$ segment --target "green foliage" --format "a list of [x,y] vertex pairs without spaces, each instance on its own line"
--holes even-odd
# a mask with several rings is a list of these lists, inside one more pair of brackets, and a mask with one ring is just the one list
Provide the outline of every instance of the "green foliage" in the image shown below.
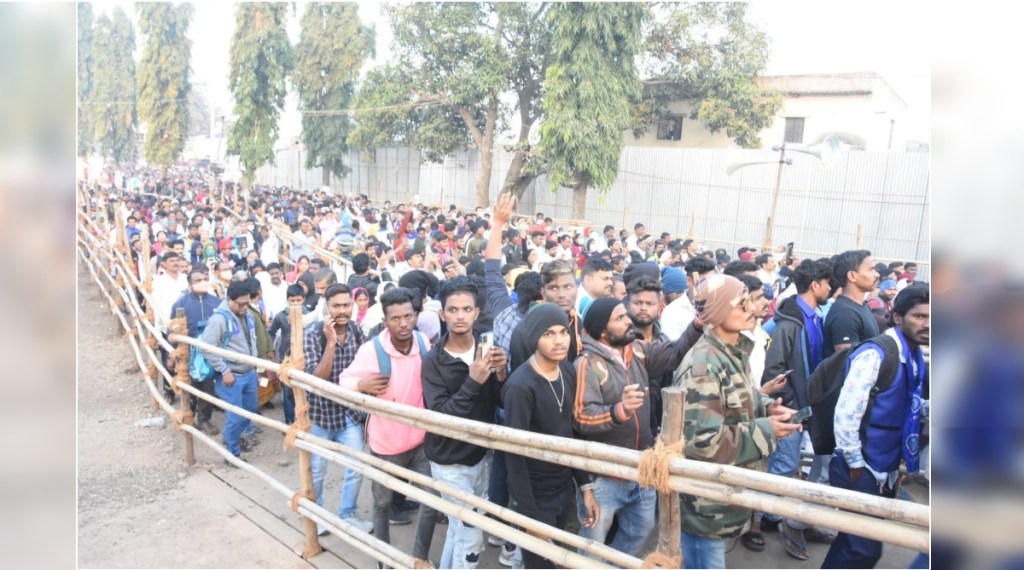
[[191,85],[188,96],[189,116],[189,123],[188,136],[193,136],[208,135],[210,131],[211,112],[209,102],[201,83]]
[[228,152],[240,155],[240,163],[246,179],[250,181],[259,167],[274,162],[274,145],[278,137],[278,119],[285,102],[287,90],[287,78],[294,64],[294,54],[285,29],[287,3],[241,3],[237,6],[235,30],[231,40],[229,74],[229,88],[233,93],[235,102],[234,113],[238,120],[230,126],[228,138]]
[[78,54],[77,65],[78,87],[77,125],[78,135],[78,156],[85,156],[91,153],[95,138],[95,134],[89,121],[90,115],[88,106],[93,90],[93,59],[92,50],[94,18],[91,3],[85,2],[77,2],[78,43]]
[[768,38],[764,31],[746,19],[747,4],[742,2],[685,4],[669,3],[659,5],[657,22],[652,26],[646,39],[647,55],[644,75],[650,78],[645,89],[644,100],[634,110],[634,134],[639,137],[647,127],[668,114],[668,102],[689,99],[692,103],[690,119],[700,121],[713,133],[723,131],[741,147],[756,148],[762,146],[758,133],[771,124],[782,103],[781,94],[760,88],[756,80],[763,73],[769,55]]
[[634,61],[642,47],[642,28],[650,13],[646,5],[630,3],[560,3],[551,6],[550,15],[554,22],[553,60],[547,70],[543,103],[544,119],[541,128],[541,151],[548,160],[549,178],[553,185],[573,186],[591,184],[606,192],[615,180],[623,141],[622,131],[631,126],[630,106],[642,92]]
[[92,54],[94,58],[92,92],[89,102],[89,120],[102,155],[118,163],[132,162],[137,158],[136,141],[136,128],[135,63],[133,57],[135,38],[133,25],[121,7],[115,7],[113,20],[104,14],[97,20],[93,35]]
[[[352,121],[346,111],[351,104],[360,69],[365,58],[374,53],[374,30],[361,24],[358,15],[358,6],[354,3],[309,3],[303,17],[300,42],[297,47],[297,60],[292,80],[299,94],[302,117],[302,135],[306,150],[306,167],[325,166],[336,176],[343,176],[350,170],[343,164],[343,157],[348,149],[348,139]],[[315,111],[328,112],[319,114]]]
[[182,4],[175,6],[170,3],[137,3],[139,14],[139,30],[147,38],[139,67],[138,84],[138,108],[140,119],[148,125],[142,153],[148,162],[166,169],[179,158],[184,148],[189,128],[189,110],[191,41],[187,35],[193,13],[192,4]]

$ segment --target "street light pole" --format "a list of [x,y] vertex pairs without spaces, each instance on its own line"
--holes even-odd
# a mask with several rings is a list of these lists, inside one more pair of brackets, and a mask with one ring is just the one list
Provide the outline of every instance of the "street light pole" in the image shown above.
[[783,169],[786,164],[785,158],[786,148],[785,142],[778,149],[780,153],[778,164],[776,183],[773,192],[772,202],[765,233],[763,248],[765,252],[771,252],[772,236],[776,215],[780,192]]

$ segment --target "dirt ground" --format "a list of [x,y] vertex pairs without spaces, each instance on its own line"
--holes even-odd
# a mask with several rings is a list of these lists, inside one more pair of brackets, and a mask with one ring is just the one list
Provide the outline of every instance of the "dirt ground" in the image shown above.
[[[219,456],[200,442],[195,443],[197,463],[192,469],[185,464],[183,436],[171,427],[136,427],[135,421],[163,414],[150,409],[150,395],[142,380],[128,342],[102,296],[85,271],[79,274],[78,499],[78,565],[85,568],[296,568],[375,567],[375,562],[330,534],[320,540],[327,552],[307,561],[300,558],[303,537],[300,517],[290,510],[288,498],[243,471],[225,466]],[[827,551],[827,545],[809,545],[811,559],[803,563],[787,556],[778,535],[767,534],[767,551],[755,554],[738,545],[726,556],[729,568],[818,568]],[[248,460],[297,492],[299,484],[297,451],[282,451],[283,435],[268,429],[258,436],[260,442]],[[341,467],[332,464],[328,472],[325,492],[327,509],[336,511],[340,497]],[[916,553],[888,545],[878,568],[905,568]],[[414,524],[391,528],[392,543],[402,552],[411,552]],[[359,501],[359,516],[370,521],[372,501],[369,482],[364,480]],[[437,524],[430,558],[436,563],[441,557],[447,525]],[[500,568],[497,548],[488,546],[481,559],[480,568]],[[927,502],[927,489],[912,484],[908,489],[918,501]],[[260,413],[280,420],[284,415],[277,395],[274,408]],[[222,428],[224,415],[214,412],[213,423]]]

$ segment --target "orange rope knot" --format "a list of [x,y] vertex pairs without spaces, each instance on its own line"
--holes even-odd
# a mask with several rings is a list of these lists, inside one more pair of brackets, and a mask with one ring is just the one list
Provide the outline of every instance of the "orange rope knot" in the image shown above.
[[181,424],[189,425],[193,425],[193,419],[194,417],[191,411],[177,410],[171,415],[174,422],[174,429],[178,431],[182,431]]
[[289,428],[283,443],[282,449],[286,450],[293,447],[298,434],[300,431],[309,432],[311,425],[307,415],[303,413],[302,414],[298,408],[296,410],[296,419]]
[[667,446],[660,437],[654,447],[643,452],[638,467],[638,483],[644,487],[655,487],[659,493],[667,493],[671,492],[669,485],[669,463],[673,457],[680,455],[684,444],[682,439]]
[[302,498],[306,498],[312,501],[316,500],[315,496],[307,495],[300,493],[294,493],[291,499],[291,508],[293,512],[298,513],[299,502]]
[[293,386],[289,375],[294,366],[292,362],[291,355],[282,361],[279,368],[278,375],[280,381],[290,388]]
[[415,558],[413,568],[416,569],[433,569],[434,567],[431,562],[421,559]]
[[673,569],[681,567],[682,559],[681,555],[673,556],[668,556],[658,551],[654,551],[643,560],[641,568],[645,569],[666,568],[671,568]]

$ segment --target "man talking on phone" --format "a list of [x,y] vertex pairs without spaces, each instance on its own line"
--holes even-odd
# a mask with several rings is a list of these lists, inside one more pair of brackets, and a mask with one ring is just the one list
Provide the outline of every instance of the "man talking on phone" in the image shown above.
[[[577,378],[573,417],[576,429],[584,439],[642,451],[654,443],[650,419],[651,412],[649,378],[661,376],[675,369],[681,362],[690,344],[685,338],[675,341],[641,342],[624,303],[613,297],[601,297],[590,303],[583,324],[587,334],[581,335],[583,348],[576,362]],[[656,490],[651,487],[640,487],[639,483],[598,476],[594,482],[594,497],[601,509],[598,521],[591,528],[581,524],[587,515],[581,496],[577,498],[582,537],[604,542],[615,517],[619,516],[619,526],[611,547],[634,556],[640,555],[655,524]]]

